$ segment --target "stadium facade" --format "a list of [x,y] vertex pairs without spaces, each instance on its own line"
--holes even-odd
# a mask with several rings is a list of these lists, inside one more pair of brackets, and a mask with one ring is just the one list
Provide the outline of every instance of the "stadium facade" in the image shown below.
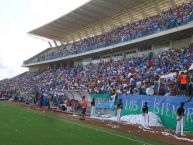
[[83,46],[81,48],[77,48],[77,46],[84,45],[83,41],[93,41],[93,39],[100,39],[97,37],[103,37],[111,33],[115,33],[119,34],[117,31],[123,30],[130,25],[136,25],[142,23],[148,19],[154,19],[155,16],[163,14],[166,11],[172,11],[185,3],[189,3],[191,1],[189,0],[120,0],[122,1],[115,0],[92,0],[73,11],[49,23],[29,32],[28,33],[37,37],[42,37],[54,41],[55,46],[50,45],[50,48],[47,49],[27,60],[23,62],[23,67],[28,67],[30,71],[38,71],[49,67],[70,66],[85,65],[91,63],[97,63],[101,61],[119,60],[128,57],[145,55],[151,52],[158,53],[156,52],[164,51],[170,48],[177,48],[188,47],[193,41],[193,22],[190,16],[185,22],[169,26],[163,28],[156,25],[156,29],[144,34],[138,33],[134,36],[123,35],[119,38],[104,44],[103,43],[95,45],[95,47]]

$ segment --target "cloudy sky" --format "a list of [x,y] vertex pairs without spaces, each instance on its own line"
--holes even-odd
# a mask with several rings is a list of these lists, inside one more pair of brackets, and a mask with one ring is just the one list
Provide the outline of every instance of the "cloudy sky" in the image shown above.
[[21,67],[23,61],[27,59],[41,51],[45,49],[49,46],[47,42],[43,40],[37,39],[27,34],[31,30],[49,22],[67,13],[83,4],[90,0],[0,0],[0,80],[6,78],[10,78],[28,70],[28,69]]

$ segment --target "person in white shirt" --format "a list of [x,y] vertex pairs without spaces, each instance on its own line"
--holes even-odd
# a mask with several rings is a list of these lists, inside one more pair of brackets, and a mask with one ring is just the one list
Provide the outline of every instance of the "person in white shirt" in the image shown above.
[[91,102],[91,117],[95,116],[95,98],[93,98]]

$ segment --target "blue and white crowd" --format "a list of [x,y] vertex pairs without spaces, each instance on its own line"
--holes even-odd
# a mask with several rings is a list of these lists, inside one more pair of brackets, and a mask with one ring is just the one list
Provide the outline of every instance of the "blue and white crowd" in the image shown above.
[[[174,9],[171,9],[171,8],[166,11],[161,12],[157,15],[143,19],[133,23],[122,26],[119,27],[103,34],[98,35],[74,42],[60,47],[55,51],[53,51],[42,53],[34,59],[29,60],[24,62],[24,64],[27,64],[33,62],[39,62],[69,55],[81,53],[91,50],[100,48],[105,47],[119,43],[128,41],[149,35],[170,29],[187,24],[193,20],[193,3],[192,1],[188,3],[184,3],[184,4],[179,6]],[[70,47],[70,50],[65,48]]]
[[[131,57],[132,58],[117,61],[101,62],[97,64],[89,64],[85,66],[78,66],[66,69],[64,67],[60,67],[56,69],[50,68],[41,72],[26,72],[14,78],[2,81],[1,80],[0,86],[0,90],[7,90],[19,92],[23,92],[32,93],[36,91],[48,94],[51,92],[55,92],[63,90],[80,90],[86,91],[90,93],[100,93],[102,94],[107,93],[111,94],[116,93],[122,93],[147,95],[147,88],[152,88],[155,92],[151,95],[169,95],[173,96],[186,95],[192,97],[192,83],[193,81],[192,72],[189,68],[193,61],[193,44],[189,48],[173,49],[158,53],[159,54],[151,56]],[[182,72],[187,75],[186,86],[186,92],[182,94],[181,87],[181,76]],[[176,73],[172,78],[161,78],[164,74]]]

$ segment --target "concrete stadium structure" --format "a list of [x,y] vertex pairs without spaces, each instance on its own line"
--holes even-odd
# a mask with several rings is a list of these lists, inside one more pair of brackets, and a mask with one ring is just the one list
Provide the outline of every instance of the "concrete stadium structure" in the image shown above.
[[37,61],[37,57],[47,52],[51,52],[56,50],[68,44],[64,49],[71,49],[71,43],[90,37],[102,34],[118,27],[127,25],[152,16],[159,14],[160,12],[168,10],[170,8],[172,9],[182,4],[191,1],[189,0],[120,0],[92,0],[73,11],[49,23],[29,32],[32,35],[38,37],[45,38],[54,42],[56,46],[52,47],[49,48],[27,60],[23,62],[23,67],[28,67],[30,71],[37,71],[50,67],[57,67],[62,65],[67,66],[85,65],[91,63],[97,63],[103,61],[117,60],[129,57],[138,55],[138,56],[152,52],[156,53],[160,51],[169,49],[170,48],[176,48],[187,47],[191,43],[193,43],[193,20],[187,24],[174,28],[158,32],[151,35],[146,36],[132,40],[116,44],[109,46],[96,49],[76,54],[73,54],[52,59],[49,60]]

